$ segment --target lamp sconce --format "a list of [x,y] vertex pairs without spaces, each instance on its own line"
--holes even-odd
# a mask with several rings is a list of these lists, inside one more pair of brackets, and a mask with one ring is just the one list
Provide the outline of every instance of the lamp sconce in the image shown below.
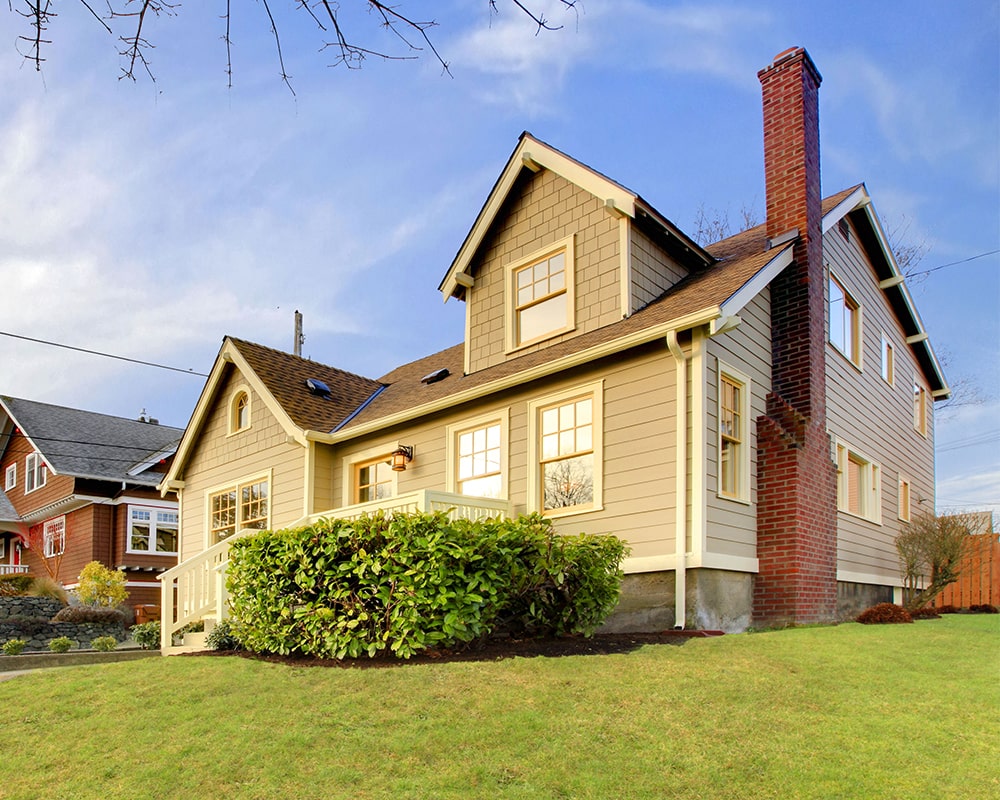
[[397,449],[391,454],[391,470],[399,472],[405,471],[407,462],[412,461],[413,455],[413,446],[398,445]]

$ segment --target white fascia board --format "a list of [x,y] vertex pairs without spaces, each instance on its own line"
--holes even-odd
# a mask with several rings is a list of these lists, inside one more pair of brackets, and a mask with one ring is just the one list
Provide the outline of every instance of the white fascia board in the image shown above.
[[711,306],[700,311],[657,325],[630,334],[498,379],[488,383],[345,430],[339,430],[332,433],[313,431],[304,431],[305,440],[327,444],[335,444],[353,439],[444,410],[578,366],[650,342],[666,338],[668,331],[678,331],[709,324],[720,317],[720,306]]
[[[48,472],[52,475],[59,475],[60,473],[53,467],[44,453],[31,438],[23,426],[19,423],[5,403],[0,398],[0,405],[14,426],[30,444],[34,451],[42,455]],[[10,430],[10,435],[12,438],[14,430]]]
[[77,494],[73,494],[60,499],[60,500],[22,515],[22,519],[28,522],[45,520],[56,515],[64,515],[88,505],[102,505],[107,504],[109,499],[105,497]]
[[172,446],[152,454],[146,459],[140,462],[128,470],[126,474],[134,477],[139,475],[160,461],[176,453],[178,447]]
[[457,276],[464,273],[505,201],[523,166],[535,171],[539,168],[548,169],[592,194],[618,212],[634,218],[636,196],[617,184],[529,135],[525,135],[509,159],[503,171],[453,262],[440,288],[445,302],[461,284]]
[[859,207],[870,204],[871,200],[867,192],[866,187],[862,184],[836,206],[824,215],[822,219],[822,231],[824,234],[836,225],[844,217],[849,213]]
[[732,295],[721,304],[721,314],[723,319],[736,315],[793,261],[793,246],[790,242],[780,251]]

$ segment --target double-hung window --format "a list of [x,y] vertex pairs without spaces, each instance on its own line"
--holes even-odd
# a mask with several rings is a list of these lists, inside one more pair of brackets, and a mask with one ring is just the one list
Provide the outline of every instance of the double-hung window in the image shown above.
[[927,397],[926,390],[916,382],[913,383],[913,425],[915,430],[922,435],[927,436]]
[[9,491],[16,487],[17,479],[17,463],[12,463],[6,468],[4,486],[5,491]]
[[25,462],[25,492],[26,494],[45,486],[47,479],[47,466],[39,453],[35,452],[27,456]]
[[829,302],[829,340],[838,350],[856,366],[860,367],[862,354],[861,345],[861,310],[859,305],[850,295],[845,288],[832,274],[828,280]]
[[178,533],[178,514],[176,510],[153,507],[129,506],[129,535],[127,551],[131,553],[140,553],[172,555],[177,553]]
[[220,541],[243,529],[266,529],[269,525],[268,479],[252,479],[209,495],[209,520],[210,538],[213,543]]
[[391,468],[391,454],[386,454],[375,459],[359,463],[354,466],[355,479],[354,484],[354,503],[361,503],[384,499],[393,496],[395,492],[395,475]]
[[505,411],[498,417],[492,415],[454,425],[448,427],[449,448],[449,490],[465,495],[493,498],[506,497],[505,465],[507,419]]
[[750,443],[748,426],[750,381],[748,377],[719,363],[718,405],[718,494],[724,498],[749,502]]
[[508,329],[507,344],[509,351],[573,329],[574,323],[574,259],[573,236],[554,244],[551,248],[537,252],[509,266],[507,276]]
[[66,528],[65,515],[45,522],[43,528],[43,553],[46,558],[50,558],[63,554],[65,550],[66,540]]
[[836,445],[836,460],[838,471],[838,510],[878,523],[881,523],[881,491],[880,482],[881,470],[878,464],[846,444],[838,441]]
[[602,507],[602,384],[597,384],[529,403],[529,421],[532,450],[531,469],[532,493],[529,497],[529,510],[555,514],[591,511]]

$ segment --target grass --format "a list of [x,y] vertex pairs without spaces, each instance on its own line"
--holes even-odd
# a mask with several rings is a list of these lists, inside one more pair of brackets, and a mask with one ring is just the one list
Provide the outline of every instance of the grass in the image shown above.
[[1000,798],[1000,660],[1000,617],[952,615],[911,625],[814,627],[690,641],[682,646],[653,646],[625,655],[420,665],[368,670],[295,668],[236,658],[170,658],[43,671],[0,683],[4,755],[0,762],[1,798],[417,798]]

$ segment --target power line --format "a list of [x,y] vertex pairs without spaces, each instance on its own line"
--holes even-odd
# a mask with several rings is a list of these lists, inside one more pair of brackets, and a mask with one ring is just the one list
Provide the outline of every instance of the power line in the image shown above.
[[3,331],[0,331],[0,335],[46,345],[128,362],[177,372],[184,374],[201,377],[208,377],[208,374],[197,372],[192,369],[184,369],[156,363],[74,346],[25,336]]
[[961,260],[944,264],[925,270],[916,271],[908,273],[907,277],[911,277],[928,274],[949,267],[965,263],[984,257],[1000,253],[1000,250],[992,250]]

